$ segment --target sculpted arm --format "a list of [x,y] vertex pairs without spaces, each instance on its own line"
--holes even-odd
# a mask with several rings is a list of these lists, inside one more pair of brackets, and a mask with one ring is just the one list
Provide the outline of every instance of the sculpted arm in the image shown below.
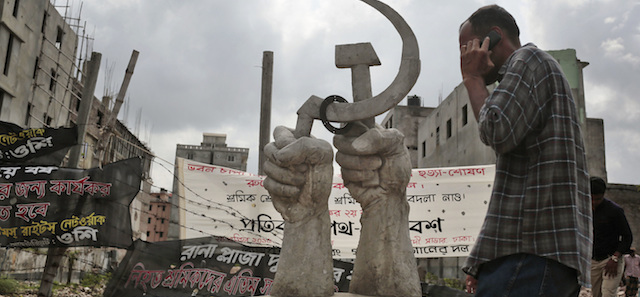
[[[361,204],[363,211],[361,219],[361,233],[350,288],[351,293],[375,296],[422,296],[416,263],[409,235],[409,226],[408,221],[409,205],[406,199],[406,189],[411,173],[410,158],[403,142],[404,137],[397,129],[383,129],[378,127],[369,130],[359,137],[343,136],[339,135],[334,137],[334,144],[338,150],[336,161],[341,165],[343,179],[352,196]],[[377,180],[377,184],[370,182]]]
[[274,283],[271,292],[271,296],[282,297],[305,296],[331,296],[334,290],[333,271],[333,263],[331,251],[330,224],[328,209],[328,198],[330,193],[333,174],[333,149],[327,141],[306,137],[296,139],[290,129],[278,126],[274,131],[274,141],[266,146],[264,150],[267,160],[263,166],[267,177],[264,184],[271,196],[274,206],[285,220],[284,238]]

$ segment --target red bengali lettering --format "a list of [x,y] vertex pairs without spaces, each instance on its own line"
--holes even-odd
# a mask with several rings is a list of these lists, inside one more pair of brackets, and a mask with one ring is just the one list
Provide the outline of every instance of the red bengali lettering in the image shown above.
[[240,171],[226,168],[220,168],[220,172],[222,173],[226,173],[232,175],[244,175],[245,173],[244,171]]
[[[186,287],[190,278],[191,270],[190,268],[194,268],[194,264],[190,262],[187,262],[180,266],[178,276],[175,284],[173,285],[176,287],[181,284],[183,288],[187,288]],[[184,269],[188,266],[190,266],[189,269]]]
[[254,186],[264,187],[263,182],[265,181],[261,180],[247,180],[247,186],[250,187],[256,187]]
[[459,169],[450,169],[448,173],[449,176],[462,175],[463,175],[464,171],[462,171]]
[[17,210],[15,216],[24,220],[27,222],[30,222],[30,220],[35,219],[38,214],[45,217],[50,203],[46,202],[48,203],[44,203],[22,204],[16,205]]
[[343,189],[347,187],[342,183],[333,183],[332,186],[332,188],[337,189]]
[[9,197],[11,188],[12,188],[13,184],[9,183],[0,183],[0,200],[4,200],[4,199]]
[[101,197],[105,197],[110,195],[110,189],[112,185],[111,183],[89,182],[85,185],[84,191],[89,194],[91,195],[95,195],[99,193]]
[[[129,285],[131,281],[134,281],[133,288],[137,287],[140,281],[142,274],[145,270],[144,264],[140,262],[139,262],[134,265],[134,266],[131,271],[129,277],[126,282],[124,286],[125,288]],[[146,285],[145,287],[143,283],[143,291],[147,292],[146,291]]]
[[457,236],[452,238],[453,242],[465,242],[472,241],[472,236]]
[[84,193],[84,185],[87,180],[89,180],[90,177],[87,176],[87,177],[80,179],[81,180],[70,181],[70,185],[71,193],[76,194],[83,195]]
[[12,207],[10,206],[0,206],[0,221],[6,221],[8,220],[10,216],[10,212]]
[[441,244],[446,243],[446,238],[426,238],[425,241],[426,244]]
[[356,217],[358,215],[358,211],[356,210],[345,210],[344,212],[347,217],[352,218]]
[[15,184],[15,192],[18,197],[22,197],[27,198],[30,192],[34,192],[37,194],[37,198],[40,199],[45,196],[45,186],[48,181],[43,180],[39,181],[35,181],[19,182]]
[[54,180],[50,181],[51,186],[49,187],[49,191],[58,194],[56,195],[60,195],[64,192],[66,192],[68,196],[70,193],[69,183],[72,182],[69,180]]
[[272,286],[273,283],[273,279],[267,278],[263,278],[264,284],[259,290],[261,294],[265,295],[269,295],[270,294],[270,290]]
[[27,222],[31,221],[30,220],[27,215],[29,208],[28,206],[23,204],[24,205],[16,205],[16,209],[15,217],[20,218]]
[[428,170],[419,170],[418,172],[421,177],[425,178],[434,177],[438,177],[442,176],[442,170],[440,169],[432,169]]

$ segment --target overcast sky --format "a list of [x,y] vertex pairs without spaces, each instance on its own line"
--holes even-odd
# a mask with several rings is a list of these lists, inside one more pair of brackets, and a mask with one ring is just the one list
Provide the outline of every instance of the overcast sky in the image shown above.
[[[322,97],[337,94],[351,100],[350,70],[336,68],[334,62],[334,45],[364,42],[371,42],[383,65],[371,69],[374,96],[385,89],[395,77],[400,61],[401,40],[390,22],[361,0],[71,0],[68,14],[82,19],[87,34],[93,38],[92,50],[102,53],[102,68],[95,96],[101,96],[106,88],[115,93],[120,85],[132,51],[137,50],[140,54],[127,95],[129,107],[126,120],[122,110],[119,117],[148,144],[157,157],[151,170],[156,187],[172,188],[171,171],[173,167],[176,144],[201,144],[203,133],[226,133],[228,146],[249,148],[248,172],[257,174],[262,55],[264,51],[274,51],[273,106],[271,129],[278,125],[294,127],[297,109],[312,95]],[[439,95],[446,97],[461,80],[457,37],[459,25],[476,9],[487,4],[497,3],[512,13],[520,26],[522,43],[533,42],[545,50],[576,49],[578,58],[591,64],[584,69],[585,92],[587,117],[604,119],[608,177],[611,183],[640,184],[640,99],[640,2],[636,0],[561,0],[487,1],[459,0],[454,1],[386,0],[385,2],[401,14],[414,31],[419,42],[422,68],[418,81],[409,94],[422,97],[423,106],[436,107]],[[331,142],[331,135],[317,122],[312,133]]]

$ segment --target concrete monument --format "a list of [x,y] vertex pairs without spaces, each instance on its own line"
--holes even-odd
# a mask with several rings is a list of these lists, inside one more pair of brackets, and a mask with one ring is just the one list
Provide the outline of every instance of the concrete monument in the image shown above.
[[[285,220],[284,238],[278,268],[270,296],[280,297],[327,296],[334,295],[334,289],[328,200],[331,189],[333,170],[333,147],[327,142],[310,136],[313,119],[320,119],[327,129],[336,134],[332,144],[337,148],[336,161],[340,166],[345,186],[362,207],[361,232],[349,293],[336,293],[343,296],[421,296],[420,282],[408,228],[409,205],[406,199],[406,187],[410,177],[411,168],[409,155],[403,144],[403,135],[395,129],[384,129],[375,125],[374,117],[390,109],[403,99],[416,82],[420,70],[419,52],[416,38],[408,24],[390,7],[376,0],[361,0],[376,9],[389,19],[399,33],[403,41],[402,58],[398,74],[390,86],[376,97],[372,96],[369,67],[381,64],[370,43],[336,45],[336,67],[352,69],[353,104],[338,96],[329,96],[326,100],[312,95],[299,110],[296,128],[277,127],[274,131],[274,141],[263,148],[266,160],[263,168],[267,176],[264,184],[272,197],[273,204]],[[332,126],[331,122],[345,123],[339,128]]]

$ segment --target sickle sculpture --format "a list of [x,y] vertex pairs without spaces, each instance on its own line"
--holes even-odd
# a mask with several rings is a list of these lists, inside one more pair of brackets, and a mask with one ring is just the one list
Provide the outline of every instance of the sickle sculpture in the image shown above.
[[[330,96],[324,104],[325,99],[312,95],[301,107],[297,112],[298,117],[294,133],[295,137],[309,136],[314,119],[321,119],[325,122],[341,122],[345,123],[370,119],[394,107],[406,96],[417,80],[420,70],[419,50],[416,37],[410,27],[398,13],[387,5],[377,0],[361,0],[374,8],[384,15],[394,26],[400,35],[403,43],[402,52],[402,58],[398,73],[392,83],[381,93],[373,97],[359,101],[357,97],[354,103],[341,103],[335,100],[335,96]],[[336,61],[339,56],[336,52]],[[354,96],[356,91],[354,85]],[[355,71],[352,77],[356,76]]]

